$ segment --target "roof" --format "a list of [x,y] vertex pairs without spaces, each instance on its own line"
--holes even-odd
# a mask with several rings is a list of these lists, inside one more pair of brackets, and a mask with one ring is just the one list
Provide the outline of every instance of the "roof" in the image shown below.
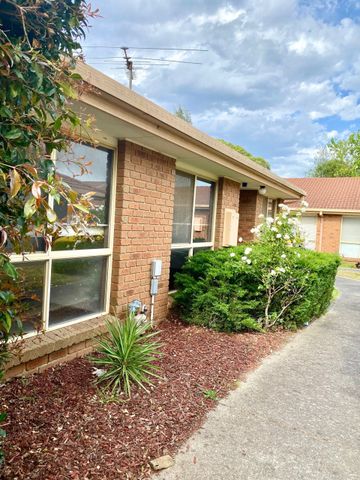
[[[221,161],[224,157],[231,164],[236,164],[251,174],[262,180],[264,184],[268,183],[277,185],[292,193],[288,198],[295,196],[301,197],[305,194],[302,189],[282,178],[214,138],[197,129],[190,124],[172,114],[153,102],[133,91],[92,67],[80,61],[77,66],[77,70],[86,82],[97,90],[103,98],[110,97],[112,103],[120,102],[128,108],[140,115],[149,118],[157,126],[158,134],[162,133],[161,125],[165,127],[179,137],[185,138],[189,143],[200,145],[209,152],[215,153]],[[81,97],[81,100],[85,99],[86,95]]]
[[[324,178],[293,178],[287,179],[292,183],[307,191],[306,200],[309,205],[308,209],[320,210],[355,211],[360,211],[360,177],[346,177]],[[291,207],[298,207],[301,202],[289,200],[285,202]]]

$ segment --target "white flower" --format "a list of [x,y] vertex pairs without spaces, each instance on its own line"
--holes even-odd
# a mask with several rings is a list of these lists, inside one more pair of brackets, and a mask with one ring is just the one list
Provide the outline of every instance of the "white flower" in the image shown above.
[[251,265],[249,264],[251,264],[251,260],[249,259],[246,260],[247,264]]
[[275,274],[276,276],[276,271],[275,270],[271,270],[270,273],[270,275],[274,276]]
[[282,210],[286,211],[290,211],[290,207],[288,205],[281,203],[277,206]]
[[301,210],[302,213],[305,213],[306,212],[306,208],[304,207],[302,207]]
[[301,212],[297,212],[296,215],[298,217],[302,216],[301,215]]
[[235,257],[235,253],[233,252],[231,252],[230,255],[230,257]]
[[281,257],[281,258],[286,259],[286,254],[282,254]]
[[291,237],[287,234],[285,234],[284,237],[285,240],[289,240],[290,238]]
[[241,237],[240,236],[238,240],[240,244],[241,243],[243,242],[243,238]]
[[283,273],[285,273],[285,268],[281,267],[278,269],[278,270]]
[[309,205],[307,201],[303,200],[301,203],[302,207],[307,208]]
[[271,227],[271,231],[276,232],[278,232],[278,229],[275,227]]
[[250,231],[251,233],[255,233],[256,232],[256,228],[254,226]]
[[300,254],[298,252],[296,253],[297,257],[301,258],[300,257]]
[[266,222],[270,224],[274,223],[274,219],[271,217],[267,217],[266,220]]
[[243,256],[242,259],[243,261],[247,261],[247,257],[245,256]]
[[277,223],[280,227],[282,224],[282,222],[278,220],[277,219]]
[[277,235],[276,233],[276,238],[280,239],[281,237],[282,239],[282,236],[279,232]]
[[264,214],[259,214],[258,218],[261,219],[263,219],[265,217]]
[[247,247],[244,252],[245,255],[248,255],[252,252],[252,248],[248,247]]

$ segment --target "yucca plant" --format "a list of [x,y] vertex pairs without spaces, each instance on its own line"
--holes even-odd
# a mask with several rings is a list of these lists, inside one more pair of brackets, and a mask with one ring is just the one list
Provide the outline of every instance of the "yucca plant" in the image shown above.
[[108,389],[111,395],[119,394],[123,392],[130,398],[132,385],[136,384],[148,392],[145,385],[153,385],[151,379],[154,378],[160,378],[158,374],[159,368],[155,363],[161,355],[160,349],[161,344],[153,339],[159,332],[148,331],[152,326],[148,323],[139,324],[135,321],[134,316],[130,314],[123,323],[117,319],[105,322],[108,330],[107,335],[99,339],[97,351],[100,355],[91,358],[95,365],[103,369],[99,374],[97,380],[100,383],[106,383]]

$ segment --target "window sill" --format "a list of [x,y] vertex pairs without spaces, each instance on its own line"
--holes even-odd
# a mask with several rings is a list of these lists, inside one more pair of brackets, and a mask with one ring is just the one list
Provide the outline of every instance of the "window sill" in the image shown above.
[[37,359],[54,353],[81,343],[89,341],[98,336],[106,332],[105,321],[110,315],[104,315],[92,319],[59,328],[55,330],[49,331],[33,336],[26,338],[22,341],[20,352],[14,352],[14,356],[10,360],[6,366],[6,370],[12,369],[19,365],[26,364]]

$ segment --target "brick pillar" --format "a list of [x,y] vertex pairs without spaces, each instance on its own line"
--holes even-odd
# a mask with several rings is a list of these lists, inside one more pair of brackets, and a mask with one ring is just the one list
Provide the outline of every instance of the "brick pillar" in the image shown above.
[[242,190],[240,197],[240,206],[239,211],[240,215],[239,222],[239,237],[242,237],[244,241],[250,241],[254,239],[254,235],[249,231],[259,223],[259,215],[264,212],[264,209],[267,201],[267,197],[260,195],[257,190]]
[[334,253],[339,253],[340,247],[340,241],[341,223],[342,217],[339,215],[330,215],[324,214],[321,222],[319,222],[322,227],[322,232],[320,232],[320,237],[318,246],[319,250],[323,252]]
[[111,295],[112,312],[117,315],[123,315],[130,301],[138,299],[150,306],[150,268],[152,259],[161,259],[163,263],[158,295],[155,299],[155,320],[158,321],[165,318],[167,313],[169,276],[175,177],[175,160],[137,145],[124,141],[119,142],[118,158],[114,246]]
[[221,177],[218,183],[218,187],[217,208],[216,212],[215,235],[215,240],[214,245],[216,249],[222,246],[225,209],[234,209],[237,213],[239,210],[239,206],[240,184],[236,182],[223,177]]

